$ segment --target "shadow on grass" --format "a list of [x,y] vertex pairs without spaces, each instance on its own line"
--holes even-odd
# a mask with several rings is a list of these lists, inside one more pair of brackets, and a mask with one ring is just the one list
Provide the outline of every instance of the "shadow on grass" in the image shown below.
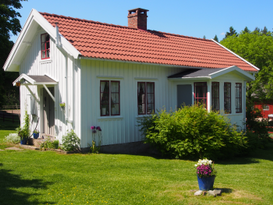
[[[4,164],[0,163],[0,197],[1,201],[1,205],[22,204],[34,205],[39,204],[56,204],[52,202],[50,202],[44,201],[44,202],[36,200],[30,201],[28,200],[31,195],[32,197],[32,194],[30,194],[29,188],[40,189],[46,189],[47,185],[49,184],[37,179],[32,180],[22,179],[19,175],[15,175],[10,172],[13,170],[6,170],[1,168]],[[17,190],[15,190],[19,188],[28,190],[29,193],[25,193]]]

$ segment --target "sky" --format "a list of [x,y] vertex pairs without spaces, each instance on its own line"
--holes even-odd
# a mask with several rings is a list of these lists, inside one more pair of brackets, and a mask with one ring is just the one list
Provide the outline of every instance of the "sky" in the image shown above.
[[[211,39],[216,35],[220,41],[231,26],[239,33],[246,27],[252,31],[257,27],[263,29],[265,25],[270,32],[273,28],[273,11],[272,13],[273,4],[273,0],[231,0],[227,1],[219,0],[134,0],[50,0],[43,1],[39,0],[29,0],[21,2],[23,8],[18,9],[22,17],[19,18],[22,28],[33,7],[38,11],[73,17],[83,19],[96,21],[124,26],[128,24],[127,20],[128,10],[137,8],[141,8],[149,10],[148,14],[147,27],[149,30],[153,30],[194,37]],[[15,42],[18,36],[12,36],[11,40]]]

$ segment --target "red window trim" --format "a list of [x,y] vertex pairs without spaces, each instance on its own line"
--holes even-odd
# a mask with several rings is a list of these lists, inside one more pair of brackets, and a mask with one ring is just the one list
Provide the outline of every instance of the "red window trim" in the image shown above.
[[[43,34],[41,34],[41,58],[42,60],[46,59],[50,59],[50,36],[49,39],[49,40],[44,42],[42,41],[42,37],[48,35],[49,36],[49,34],[45,33]],[[43,50],[45,52],[45,56],[43,59]],[[43,43],[45,47],[45,50],[42,49]],[[49,45],[49,48],[46,47],[48,41]],[[49,52],[49,56],[48,54],[49,57],[46,57],[48,52]],[[46,37],[45,38],[46,40]]]
[[[236,93],[238,88],[239,90],[239,96],[238,98],[236,94],[236,113],[242,113],[242,83],[237,83],[236,82],[235,87]],[[237,99],[239,99],[240,103],[241,106],[238,108],[237,107]]]
[[[152,104],[154,109],[155,107],[155,83],[153,82],[138,82],[137,85],[137,109],[138,115],[141,115],[152,114],[152,112],[148,112],[148,104]],[[143,83],[142,84],[144,83],[145,90],[144,97],[145,105],[145,109],[143,113],[139,113],[139,103],[138,99],[139,93],[138,88],[139,84]],[[153,96],[153,103],[148,103],[148,99],[147,95],[150,94],[154,95]],[[150,93],[148,93],[147,86],[149,84],[153,84],[153,91]]]
[[[224,105],[224,110],[226,114],[231,114],[231,108],[232,110],[231,103],[231,83],[227,82],[224,82],[224,103],[227,101],[225,100],[229,98],[229,103],[230,106],[228,110],[227,111]],[[227,87],[226,87],[227,85],[230,89],[229,97],[227,95],[226,97],[226,92],[225,91]]]
[[[212,106],[215,99],[219,100],[217,101],[218,103],[218,109],[212,107],[213,110],[219,111],[220,109],[220,99],[219,86],[219,82],[212,82],[212,93],[211,91],[212,95]],[[217,88],[217,96],[219,97],[215,97],[214,94],[215,93],[213,89],[214,89]]]
[[[120,116],[120,81],[103,80],[101,80],[100,83],[100,93],[99,91],[100,95],[99,97],[100,101],[100,115],[101,117],[110,116]],[[101,89],[101,84],[102,82],[106,82],[107,84],[107,81],[109,85],[108,96],[108,110],[109,110],[108,114],[104,115],[102,115],[102,100],[101,95],[102,93],[106,93],[107,95],[107,92],[102,92]],[[112,107],[111,95],[112,93],[116,93],[111,91],[111,83],[113,82],[117,82],[118,84],[118,103],[114,103],[114,104],[118,104],[119,109],[119,113],[117,114],[112,114],[112,112],[111,105]]]
[[[205,107],[207,110],[207,82],[195,82],[194,85],[194,103],[197,104],[197,101],[201,99],[201,101],[202,99],[204,103],[205,101]],[[198,87],[205,87],[205,97],[200,97],[196,96],[196,88]],[[200,86],[198,85],[199,83],[200,85]],[[201,85],[202,84],[204,85]]]

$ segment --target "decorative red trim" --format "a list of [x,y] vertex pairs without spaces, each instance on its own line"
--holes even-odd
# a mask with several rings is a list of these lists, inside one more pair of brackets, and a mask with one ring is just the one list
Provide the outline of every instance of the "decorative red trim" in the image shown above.
[[[45,33],[43,34],[41,34],[41,59],[50,59],[50,39],[49,34]],[[44,38],[44,42],[43,40],[43,36],[45,36]],[[44,51],[44,56],[46,57],[43,57],[43,53]],[[48,41],[47,39],[48,36]],[[43,48],[44,45],[44,50]]]
[[[207,110],[207,98],[208,100],[207,95],[207,82],[195,82],[194,85],[194,101],[196,105],[201,99],[202,104],[204,104]],[[202,96],[203,97],[199,97],[197,92],[196,91],[197,88],[200,88],[198,87],[205,88],[205,89],[204,93],[202,88],[202,93],[203,91]]]

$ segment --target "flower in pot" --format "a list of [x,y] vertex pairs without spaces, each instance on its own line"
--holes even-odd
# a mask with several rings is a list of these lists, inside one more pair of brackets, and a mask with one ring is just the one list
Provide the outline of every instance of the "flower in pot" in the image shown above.
[[65,107],[65,102],[62,102],[59,104],[62,109],[66,108]]
[[205,191],[209,190],[213,188],[214,181],[216,176],[216,171],[214,167],[214,163],[210,160],[206,159],[199,159],[198,163],[196,165],[195,163],[197,177],[200,191],[201,190],[205,190]]
[[36,139],[39,137],[39,132],[36,128],[33,132],[33,136],[35,140]]
[[19,135],[21,139],[20,143],[22,144],[26,144],[28,139],[30,135],[29,126],[29,114],[28,116],[27,111],[25,111],[24,121],[24,125],[23,128],[19,127],[16,129],[18,134],[18,137]]

